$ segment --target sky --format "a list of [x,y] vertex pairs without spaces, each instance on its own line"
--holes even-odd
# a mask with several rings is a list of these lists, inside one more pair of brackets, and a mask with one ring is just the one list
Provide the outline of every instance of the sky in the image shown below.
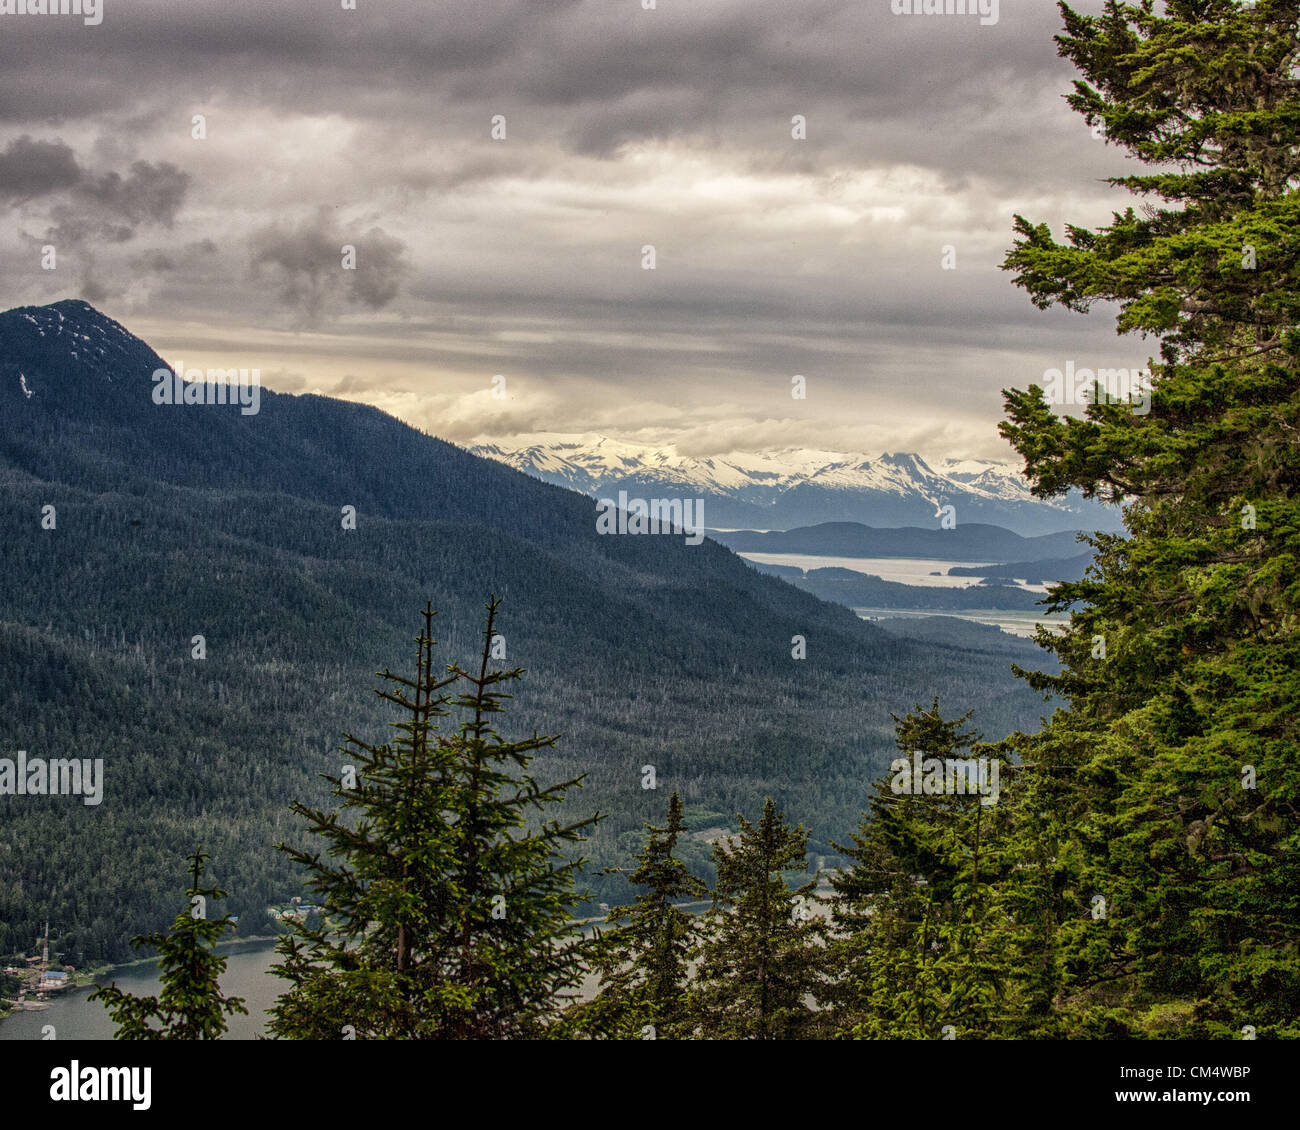
[[[7,14],[14,0],[0,0],[0,308],[82,297],[141,337],[173,364],[259,368],[264,388],[365,401],[454,443],[502,443],[536,432],[592,432],[700,456],[806,447],[846,452],[917,451],[931,458],[1017,458],[997,433],[1002,389],[1040,383],[1047,368],[1145,366],[1155,344],[1115,333],[1113,311],[1038,311],[1001,267],[1017,212],[1052,227],[1101,225],[1132,199],[1104,179],[1138,170],[1063,102],[1076,73],[1052,42],[1061,20],[1050,0],[1000,0],[995,24],[974,15],[895,15],[896,0],[652,0],[500,0],[294,0],[103,0],[98,24],[74,14]],[[805,399],[791,397],[793,376],[804,376]],[[1099,12],[1102,0],[1077,0],[1078,11]]]

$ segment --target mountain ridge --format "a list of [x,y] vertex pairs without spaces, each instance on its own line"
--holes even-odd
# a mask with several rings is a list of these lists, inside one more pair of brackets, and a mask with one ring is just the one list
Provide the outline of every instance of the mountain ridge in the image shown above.
[[703,457],[680,455],[672,445],[638,445],[595,433],[540,433],[520,436],[513,443],[489,442],[467,448],[545,481],[596,497],[614,497],[623,489],[632,497],[647,497],[658,492],[674,497],[704,496],[708,524],[716,528],[786,529],[831,521],[854,521],[876,526],[918,525],[935,521],[941,506],[954,505],[959,520],[1000,525],[1024,536],[1082,529],[1120,529],[1118,509],[1072,496],[1063,499],[1039,500],[1014,465],[990,460],[947,458],[936,469],[917,453],[885,452],[873,459],[861,454],[788,448],[763,454],[741,453]]
[[[600,536],[595,501],[466,452],[364,404],[262,391],[257,415],[230,405],[156,405],[152,372],[166,363],[147,344],[82,302],[0,313],[0,572],[0,683],[9,695],[0,743],[36,756],[104,757],[104,803],[91,809],[72,797],[0,797],[0,952],[25,949],[46,916],[60,933],[57,948],[111,958],[127,956],[124,938],[168,917],[175,861],[201,841],[248,930],[266,932],[265,908],[302,891],[272,844],[302,837],[286,810],[291,799],[329,804],[319,773],[337,772],[342,732],[382,741],[390,714],[373,693],[375,670],[407,668],[418,608],[434,603],[439,662],[470,663],[481,640],[483,602],[491,593],[504,598],[500,626],[510,663],[529,672],[503,720],[504,732],[562,734],[537,767],[546,780],[586,774],[572,811],[611,813],[586,846],[596,866],[624,866],[642,823],[660,817],[665,789],[724,812],[752,811],[769,794],[812,830],[812,849],[826,855],[852,831],[869,786],[894,753],[891,715],[937,693],[952,711],[973,710],[991,733],[1033,727],[1041,699],[1010,675],[1011,660],[1037,666],[1039,653],[1008,638],[950,646],[901,638],[750,566],[712,538],[689,546],[681,535]],[[622,902],[629,894],[621,874],[594,874],[593,897]],[[643,765],[658,767],[660,795],[641,787]],[[355,529],[344,524],[343,507],[356,506]]]
[[997,563],[1072,557],[1081,553],[1076,533],[1069,531],[1040,535],[1024,536],[995,525],[980,523],[960,523],[952,529],[916,527],[873,527],[862,523],[842,521],[793,528],[785,531],[709,530],[709,536],[739,553],[766,553],[873,558],[935,558],[964,562]]

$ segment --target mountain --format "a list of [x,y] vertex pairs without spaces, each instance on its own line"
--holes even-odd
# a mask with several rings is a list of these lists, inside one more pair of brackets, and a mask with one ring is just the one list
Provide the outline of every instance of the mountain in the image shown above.
[[786,529],[825,522],[850,521],[879,526],[934,525],[940,507],[953,505],[959,523],[996,524],[1026,536],[1076,529],[1120,530],[1119,510],[1074,496],[1049,500],[1035,498],[1015,465],[986,460],[943,459],[934,467],[917,454],[887,453],[871,460],[864,455],[790,448],[766,454],[732,453],[722,457],[680,456],[672,446],[655,448],[618,441],[596,434],[541,433],[519,437],[511,444],[484,444],[470,449],[547,482],[597,497],[616,498],[621,489],[631,497],[704,497],[707,524],[716,528]]
[[981,567],[973,566],[954,566],[949,568],[947,575],[981,577],[996,579],[1016,579],[1032,584],[1082,580],[1095,555],[1090,551],[1061,558],[1028,561],[1006,562]]
[[[87,807],[78,797],[0,796],[0,953],[27,950],[47,915],[58,948],[73,962],[127,956],[126,936],[171,921],[184,851],[202,842],[244,933],[273,930],[265,908],[308,893],[273,844],[308,841],[287,803],[326,801],[322,772],[340,772],[342,732],[380,741],[391,714],[373,692],[378,669],[409,670],[419,608],[434,603],[438,662],[469,662],[479,644],[483,600],[499,595],[507,665],[528,670],[501,724],[504,733],[560,733],[561,739],[537,764],[542,779],[587,774],[571,811],[609,813],[588,845],[592,898],[612,902],[628,896],[624,878],[597,869],[625,865],[645,820],[660,818],[669,790],[718,813],[754,812],[768,794],[812,830],[812,850],[833,856],[830,839],[844,840],[893,753],[891,716],[937,694],[949,714],[971,710],[987,735],[1035,728],[1044,706],[1010,671],[1011,662],[1043,667],[1038,650],[1003,637],[952,645],[891,635],[776,578],[762,575],[713,539],[691,546],[681,535],[599,535],[594,501],[459,449],[362,404],[261,391],[255,414],[231,404],[154,403],[154,372],[167,366],[149,346],[85,303],[68,301],[0,313],[0,681],[4,710],[1,756],[103,758],[103,803]],[[642,766],[656,766],[658,790],[642,789]],[[248,365],[234,340],[225,364]],[[794,636],[805,639],[807,658],[792,658]]]
[[1028,557],[1064,557],[1069,550],[1076,556],[1079,546],[1075,533],[1067,531],[1027,538],[997,526],[976,523],[960,524],[952,529],[907,527],[878,529],[858,523],[840,522],[780,531],[710,531],[710,535],[738,553],[766,553],[873,558],[930,558],[985,563],[1014,561]]

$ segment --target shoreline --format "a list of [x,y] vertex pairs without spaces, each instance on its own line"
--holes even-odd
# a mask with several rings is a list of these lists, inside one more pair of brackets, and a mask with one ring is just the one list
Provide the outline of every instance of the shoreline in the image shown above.
[[[52,995],[52,999],[57,999],[91,987],[115,971],[132,969],[149,964],[157,965],[157,956],[138,957],[129,961],[91,966],[72,975],[69,984]],[[255,949],[261,947],[270,948],[278,939],[279,935],[260,935],[247,938],[225,939],[217,943],[218,950],[240,947]],[[0,1023],[22,1012],[41,1010],[21,1008],[17,1001],[2,1001],[0,1005]]]

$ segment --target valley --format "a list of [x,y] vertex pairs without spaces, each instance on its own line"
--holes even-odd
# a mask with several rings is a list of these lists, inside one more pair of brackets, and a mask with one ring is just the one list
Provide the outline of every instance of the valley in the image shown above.
[[[752,567],[712,538],[600,536],[595,501],[469,454],[363,405],[262,391],[259,414],[243,416],[236,406],[154,406],[150,376],[163,362],[147,345],[82,302],[0,314],[0,522],[13,533],[0,544],[7,585],[0,606],[0,673],[11,697],[4,738],[8,752],[103,758],[103,803],[91,809],[75,798],[0,797],[0,952],[22,950],[48,916],[59,949],[110,961],[126,958],[125,937],[169,917],[184,850],[202,841],[245,933],[271,933],[264,909],[303,891],[274,843],[303,834],[286,807],[293,798],[320,803],[344,732],[380,735],[391,716],[374,696],[375,671],[410,667],[417,612],[429,600],[438,613],[439,662],[467,662],[476,648],[485,599],[501,596],[504,657],[527,674],[502,723],[503,731],[560,734],[538,763],[544,778],[585,775],[569,811],[607,813],[587,845],[589,903],[626,898],[626,879],[618,872],[669,788],[714,821],[752,812],[770,794],[811,831],[810,850],[832,860],[893,753],[893,716],[938,694],[949,712],[976,711],[975,722],[991,736],[1037,726],[1045,704],[1009,670],[1044,659],[1030,643],[989,637],[955,643],[892,633]],[[687,845],[691,869],[711,875],[707,845]],[[641,766],[657,766],[658,790],[642,789]],[[806,640],[806,656],[792,657],[795,636]]]

